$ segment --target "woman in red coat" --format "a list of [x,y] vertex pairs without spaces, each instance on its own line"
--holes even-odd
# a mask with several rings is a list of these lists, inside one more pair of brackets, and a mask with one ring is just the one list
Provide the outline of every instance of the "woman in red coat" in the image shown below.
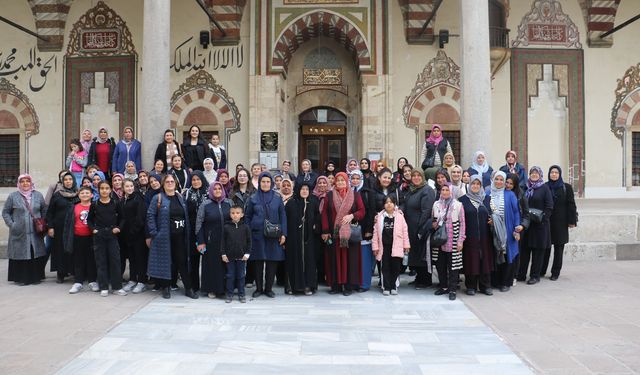
[[362,282],[360,240],[350,242],[351,224],[363,220],[365,216],[365,208],[359,193],[349,188],[347,173],[341,172],[336,175],[335,186],[334,190],[328,192],[322,210],[322,238],[328,246],[325,255],[325,265],[327,284],[331,287],[330,294],[337,294],[341,288],[344,296],[350,295],[353,288],[357,288]]

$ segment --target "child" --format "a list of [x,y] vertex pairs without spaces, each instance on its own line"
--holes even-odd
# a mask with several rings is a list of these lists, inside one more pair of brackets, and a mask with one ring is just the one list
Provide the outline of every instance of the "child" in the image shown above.
[[247,224],[241,222],[244,215],[244,211],[242,206],[237,205],[230,208],[230,215],[233,222],[225,224],[223,231],[223,242],[221,248],[222,259],[226,264],[227,268],[226,279],[226,303],[231,303],[235,287],[238,289],[239,300],[242,304],[246,302],[244,289],[245,285],[246,267],[246,263],[250,256],[251,246],[251,231]]
[[94,247],[96,261],[98,282],[102,297],[107,297],[109,293],[109,283],[116,294],[123,296],[127,295],[126,291],[122,289],[122,280],[119,249],[117,236],[122,226],[123,216],[121,213],[121,206],[113,199],[111,199],[112,189],[108,182],[102,181],[98,184],[99,195],[99,199],[92,203],[89,212],[87,222],[93,233]]
[[148,251],[145,245],[145,228],[147,208],[144,198],[140,192],[135,190],[135,185],[133,181],[129,179],[125,179],[123,183],[124,196],[121,201],[121,206],[123,218],[123,223],[119,244],[121,247],[121,272],[124,273],[125,265],[125,258],[129,258],[129,271],[130,281],[122,288],[128,292],[133,291],[134,295],[146,291],[146,274]]
[[376,261],[381,261],[381,269],[382,277],[383,295],[387,296],[392,295],[397,295],[397,280],[401,271],[403,258],[410,251],[410,245],[408,233],[408,227],[404,218],[403,212],[396,208],[396,198],[391,194],[384,199],[384,210],[378,213],[375,220],[372,242],[372,249],[376,257]]
[[84,281],[88,281],[90,289],[95,292],[99,291],[98,283],[96,283],[96,266],[92,238],[92,232],[87,222],[88,215],[91,205],[93,193],[90,187],[83,186],[79,190],[78,195],[80,202],[74,205],[73,210],[70,210],[65,220],[65,229],[63,237],[66,252],[73,254],[74,272],[75,282],[69,291],[70,294],[76,294],[82,290]]

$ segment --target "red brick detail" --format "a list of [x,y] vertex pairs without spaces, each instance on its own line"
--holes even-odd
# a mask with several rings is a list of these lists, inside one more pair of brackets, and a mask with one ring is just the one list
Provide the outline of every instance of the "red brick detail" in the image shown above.
[[419,123],[419,117],[411,116],[410,116],[409,120],[409,124],[412,125],[418,125]]
[[460,92],[456,90],[452,96],[452,99],[456,101],[459,101],[460,97]]
[[230,111],[230,108],[225,104],[221,109],[220,107],[220,111],[223,115],[224,114]]
[[638,111],[634,116],[633,121],[632,119],[631,125],[640,125],[640,111]]
[[179,106],[177,105],[176,104],[172,110],[172,112],[173,112],[179,115],[179,113],[180,115],[183,109]]
[[230,120],[225,120],[224,123],[224,127],[227,128],[232,128],[234,125],[234,120],[228,119]]
[[187,105],[191,103],[192,101],[192,97],[191,99],[190,93],[189,95],[185,95],[183,98],[183,100]]
[[446,96],[447,88],[446,86],[442,85],[438,87],[440,88],[439,89],[441,96]]
[[216,104],[220,99],[220,97],[216,95],[213,95],[211,99],[210,100],[211,103]]
[[11,104],[12,107],[17,108],[21,102],[18,98],[14,97]]
[[421,111],[425,108],[424,104],[419,101],[415,101],[413,108],[419,111]]
[[209,109],[205,107],[196,107],[188,113],[184,120],[184,125],[217,125],[218,121],[214,113]]
[[198,99],[204,99],[205,94],[205,90],[197,90],[197,93]]
[[7,97],[8,95],[4,93],[0,94],[0,99],[2,103],[6,103]]
[[424,94],[430,102],[431,101],[435,99],[435,95],[432,90],[430,90],[428,91]]
[[176,128],[177,126],[177,121],[173,120],[170,123],[170,127],[172,128]]
[[460,119],[458,111],[454,108],[447,104],[441,103],[443,104],[439,104],[430,110],[426,118],[426,123],[433,123],[446,124],[459,123]]
[[19,123],[16,117],[11,112],[4,110],[0,110],[0,129],[10,129],[19,128]]

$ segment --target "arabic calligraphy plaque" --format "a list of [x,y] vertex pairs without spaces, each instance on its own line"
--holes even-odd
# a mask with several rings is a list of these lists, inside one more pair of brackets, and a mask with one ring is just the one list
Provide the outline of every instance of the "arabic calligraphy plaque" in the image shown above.
[[542,24],[528,24],[528,34],[529,42],[532,43],[536,42],[539,43],[560,43],[565,44],[567,41],[567,25]]
[[342,69],[303,69],[303,85],[340,85],[342,82]]
[[117,29],[94,29],[90,30],[80,30],[80,51],[84,52],[91,51],[117,51],[120,46],[120,31]]
[[360,1],[358,0],[284,0],[284,5],[298,5],[302,4],[306,5],[307,4],[356,4]]

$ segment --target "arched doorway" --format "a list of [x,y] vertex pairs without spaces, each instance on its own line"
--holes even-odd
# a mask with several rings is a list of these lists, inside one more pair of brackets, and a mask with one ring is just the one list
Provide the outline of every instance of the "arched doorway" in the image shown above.
[[346,164],[347,154],[347,119],[346,115],[334,108],[328,107],[316,107],[303,112],[299,117],[299,160],[308,159],[312,162],[312,168],[320,172],[323,171],[327,162],[331,161],[335,163],[337,168],[340,169]]

